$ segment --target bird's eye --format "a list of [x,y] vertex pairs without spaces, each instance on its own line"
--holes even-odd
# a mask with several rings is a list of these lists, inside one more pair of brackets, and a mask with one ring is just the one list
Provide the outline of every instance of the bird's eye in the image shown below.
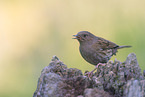
[[85,37],[89,35],[85,34],[83,36]]

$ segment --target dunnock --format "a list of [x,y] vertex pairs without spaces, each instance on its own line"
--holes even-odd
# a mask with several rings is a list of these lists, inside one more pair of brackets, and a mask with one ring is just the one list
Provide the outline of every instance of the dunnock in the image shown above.
[[86,61],[96,66],[96,67],[93,71],[89,72],[92,73],[97,69],[99,65],[106,65],[102,63],[107,63],[114,54],[115,56],[118,49],[132,47],[130,46],[120,46],[112,42],[107,40],[100,37],[98,37],[87,31],[81,31],[80,33],[79,31],[77,35],[72,35],[76,37],[72,39],[77,39],[79,41],[80,45],[79,49],[82,56]]

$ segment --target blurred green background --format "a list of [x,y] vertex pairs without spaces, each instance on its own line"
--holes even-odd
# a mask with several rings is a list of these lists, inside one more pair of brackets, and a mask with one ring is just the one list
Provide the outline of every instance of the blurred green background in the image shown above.
[[95,67],[83,60],[79,53],[79,43],[75,40],[72,39],[72,35],[76,34],[80,31],[85,30],[89,31],[96,35],[104,38],[114,42],[120,45],[132,45],[132,48],[119,50],[116,56],[112,57],[111,61],[116,58],[124,62],[128,54],[134,52],[137,56],[139,64],[143,71],[145,68],[144,64],[145,50],[145,0],[81,0],[1,0],[0,3],[0,97],[31,97],[36,89],[38,79],[40,75],[43,68],[49,64],[53,55],[57,55],[69,68],[76,68],[80,69],[84,72],[86,70],[91,70]]

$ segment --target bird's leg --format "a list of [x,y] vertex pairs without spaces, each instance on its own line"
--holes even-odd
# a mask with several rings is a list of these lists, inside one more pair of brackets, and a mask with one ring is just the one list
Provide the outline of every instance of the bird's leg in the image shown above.
[[85,73],[86,76],[87,74],[89,78],[93,76],[93,72],[99,67],[99,65],[105,66],[107,64],[99,63],[95,66],[95,69],[90,72]]

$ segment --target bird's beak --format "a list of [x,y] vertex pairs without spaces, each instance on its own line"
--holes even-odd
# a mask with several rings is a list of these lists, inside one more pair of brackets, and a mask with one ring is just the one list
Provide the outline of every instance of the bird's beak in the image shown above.
[[77,36],[78,35],[72,35],[75,37],[71,39],[78,39]]

